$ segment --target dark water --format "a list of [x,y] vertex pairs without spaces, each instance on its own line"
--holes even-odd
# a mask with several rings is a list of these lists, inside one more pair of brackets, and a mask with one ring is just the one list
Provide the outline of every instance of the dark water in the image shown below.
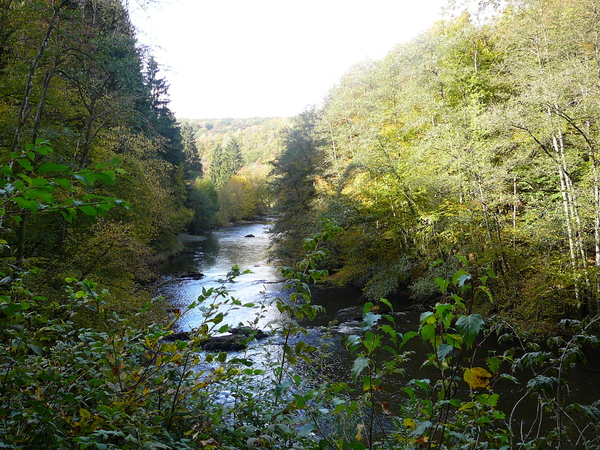
[[[271,303],[275,297],[285,298],[285,294],[281,292],[282,280],[276,266],[268,262],[269,223],[251,223],[235,225],[208,233],[205,240],[186,243],[187,252],[165,264],[162,269],[165,274],[176,272],[202,272],[205,276],[200,280],[184,280],[172,279],[163,291],[178,308],[183,309],[200,295],[202,288],[217,287],[233,265],[237,264],[241,270],[250,269],[252,273],[239,276],[234,283],[226,285],[234,297],[242,301],[263,305],[257,322],[259,328],[268,329],[270,323],[280,318],[279,312]],[[334,327],[323,342],[322,328],[335,318],[335,314],[339,309],[360,304],[358,290],[350,288],[340,289],[313,289],[313,303],[324,306],[327,311],[315,320],[306,339],[318,344],[327,346],[327,354],[320,363],[321,377],[347,381],[351,379],[350,373],[354,358],[344,348],[344,335],[359,333],[360,324],[350,322]],[[588,364],[570,371],[566,388],[570,402],[589,404],[600,397],[600,358],[598,352],[588,354]],[[407,380],[427,378],[437,379],[438,374],[430,367],[421,367],[429,350],[417,338],[407,344],[406,350],[414,351],[411,360],[402,365],[406,376],[389,381],[384,400],[393,404],[401,401],[401,387]],[[537,404],[533,399],[527,398],[520,401],[526,390],[525,384],[516,385],[508,380],[500,380],[494,389],[501,397],[500,408],[508,414],[516,403],[515,418],[519,421],[528,422],[535,417]],[[418,329],[420,312],[403,310],[408,304],[395,305],[397,311],[396,322],[402,332]],[[257,311],[245,307],[228,311],[225,322],[233,326],[254,321]],[[179,325],[184,330],[199,326],[204,319],[200,311],[194,310],[183,318]],[[496,342],[486,342],[478,351],[482,366],[488,351],[495,350],[501,353],[504,349]],[[255,343],[249,355],[261,359],[261,349]]]

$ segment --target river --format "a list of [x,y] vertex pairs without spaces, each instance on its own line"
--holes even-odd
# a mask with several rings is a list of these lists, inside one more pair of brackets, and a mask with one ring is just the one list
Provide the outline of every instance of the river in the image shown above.
[[[273,298],[285,296],[281,291],[283,280],[277,269],[268,259],[269,235],[269,222],[237,224],[207,233],[204,239],[186,242],[186,252],[164,264],[161,269],[167,280],[163,293],[176,307],[185,310],[186,306],[197,299],[203,288],[217,287],[234,264],[242,270],[250,269],[251,273],[241,275],[231,284],[227,285],[232,295],[242,301],[262,305],[261,314],[256,321],[259,328],[267,328],[269,323],[280,318],[280,313],[272,303]],[[337,310],[360,304],[360,291],[353,288],[338,289],[313,289],[313,303],[324,306],[326,312],[318,316],[310,328],[308,339],[313,343],[318,343],[324,326],[334,319]],[[327,335],[330,348],[322,367],[327,376],[343,380],[349,380],[353,357],[347,352],[343,343],[345,335],[358,332],[360,324],[353,322],[338,325]],[[600,397],[600,359],[594,351],[587,366],[582,366],[570,372],[567,387],[571,401],[587,404]],[[413,378],[436,378],[436,372],[422,365],[428,350],[418,339],[413,339],[406,348],[414,352],[410,362],[404,363],[405,376],[391,382],[396,386],[387,391],[389,403],[401,402],[400,385]],[[526,389],[524,384],[516,385],[507,380],[501,380],[496,386],[496,391],[500,393],[502,410],[507,411],[521,398]],[[402,332],[418,329],[420,312],[407,310],[408,301],[393,306],[399,310],[395,320]],[[229,312],[224,321],[232,327],[254,321],[254,312],[246,308],[239,308]],[[519,403],[515,418],[526,421],[535,416],[537,404],[534,400],[527,399]],[[192,310],[178,323],[182,332],[199,326],[204,318],[200,311]],[[205,276],[198,280],[169,277],[168,273],[201,272]],[[261,342],[254,342],[250,354],[257,359],[261,358]],[[497,344],[486,344],[489,348],[503,350]]]

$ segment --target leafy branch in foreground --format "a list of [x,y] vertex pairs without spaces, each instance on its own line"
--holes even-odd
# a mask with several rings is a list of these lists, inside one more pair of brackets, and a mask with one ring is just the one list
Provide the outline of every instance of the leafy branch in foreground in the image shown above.
[[[493,301],[487,282],[496,275],[489,269],[475,270],[486,274],[476,277],[468,269],[468,260],[458,257],[464,266],[449,279],[435,279],[444,298],[431,309],[421,314],[419,330],[402,334],[395,328],[393,315],[379,312],[380,307],[371,303],[365,305],[361,334],[347,337],[347,346],[356,355],[352,369],[352,377],[366,394],[360,401],[338,403],[334,412],[359,418],[356,436],[328,443],[328,448],[345,449],[502,449],[565,449],[596,448],[598,444],[597,421],[600,416],[599,401],[590,404],[568,403],[567,370],[585,359],[583,349],[598,344],[597,334],[600,317],[577,321],[563,321],[560,325],[572,338],[555,337],[549,340],[546,347],[531,341],[511,325],[495,318],[487,319],[472,311],[478,292]],[[408,341],[418,337],[430,349],[423,366],[437,371],[437,379],[411,379],[400,388],[405,395],[404,402],[394,402],[390,394],[390,382],[404,373],[401,364],[411,353],[400,351]],[[523,396],[506,412],[501,409],[501,395],[494,390],[499,382],[526,386]],[[519,405],[532,397],[538,405],[536,417],[530,417],[527,424],[517,422]],[[483,350],[487,339],[497,339],[503,346],[503,350]],[[524,370],[531,371],[532,376],[526,377]],[[382,300],[383,304],[391,309],[389,302]],[[516,346],[505,345],[515,340]]]
[[20,223],[24,214],[60,212],[67,222],[72,222],[78,211],[90,218],[104,217],[109,210],[116,206],[129,207],[128,202],[121,200],[85,192],[85,188],[92,188],[97,182],[108,185],[113,185],[117,175],[123,174],[125,170],[118,168],[120,160],[117,156],[109,163],[96,164],[94,170],[82,169],[77,171],[71,170],[67,165],[50,162],[49,158],[54,151],[46,140],[38,139],[35,145],[29,144],[22,153],[10,152],[8,160],[0,168],[0,193],[2,197],[0,205],[0,220],[11,218]]

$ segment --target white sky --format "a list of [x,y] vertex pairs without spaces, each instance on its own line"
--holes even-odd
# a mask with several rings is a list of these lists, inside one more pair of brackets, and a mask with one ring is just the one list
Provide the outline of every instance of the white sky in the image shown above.
[[270,117],[293,116],[303,111],[306,106],[321,103],[327,93],[352,66],[368,58],[380,59],[398,43],[404,42],[429,28],[440,16],[441,8],[448,0],[162,0],[159,5],[150,5],[144,11],[130,1],[132,20],[138,31],[138,38],[141,43],[149,46],[170,84],[170,106],[177,118]]

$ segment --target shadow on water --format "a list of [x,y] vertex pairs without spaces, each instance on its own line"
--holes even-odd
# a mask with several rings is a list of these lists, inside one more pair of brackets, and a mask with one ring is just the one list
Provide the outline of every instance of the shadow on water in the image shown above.
[[[250,269],[252,273],[239,276],[228,288],[233,296],[244,302],[252,302],[263,307],[262,316],[258,323],[259,328],[266,327],[269,322],[281,318],[279,311],[271,304],[273,299],[286,296],[281,293],[282,279],[277,267],[268,261],[269,223],[248,223],[235,225],[208,233],[205,240],[186,242],[185,253],[165,263],[162,268],[167,282],[163,293],[177,307],[183,309],[198,298],[203,288],[216,287],[232,267],[237,264],[241,270]],[[344,336],[360,332],[360,322],[348,322],[328,329],[324,328],[334,320],[338,310],[360,304],[360,290],[352,287],[335,289],[313,288],[313,303],[324,306],[327,310],[311,324],[308,336],[301,338],[324,349],[322,360],[308,370],[320,380],[349,381],[354,357],[345,349]],[[414,353],[403,366],[405,376],[390,378],[380,400],[398,405],[403,399],[401,388],[410,379],[437,378],[439,374],[433,368],[422,366],[429,350],[420,340],[414,339],[404,348]],[[571,402],[589,404],[600,397],[600,354],[593,352],[590,356],[587,366],[580,366],[570,371],[566,388]],[[526,392],[526,377],[517,385],[507,380],[501,380],[495,387],[501,398],[500,408],[508,413],[516,403],[515,419],[526,424],[537,415],[537,402],[528,397],[520,401]],[[264,350],[276,358],[281,350],[277,343],[254,342],[246,353],[231,356],[242,356],[252,358],[258,363],[264,362]],[[396,316],[396,324],[402,333],[418,330],[420,311],[400,311]],[[225,322],[232,326],[251,321],[254,313],[242,308],[228,312]],[[187,330],[199,326],[204,318],[199,311],[193,310],[180,322],[180,329]],[[482,366],[489,351],[503,352],[506,348],[495,342],[487,342],[476,352]],[[205,275],[201,280],[179,279],[168,275],[176,272],[200,272]]]

